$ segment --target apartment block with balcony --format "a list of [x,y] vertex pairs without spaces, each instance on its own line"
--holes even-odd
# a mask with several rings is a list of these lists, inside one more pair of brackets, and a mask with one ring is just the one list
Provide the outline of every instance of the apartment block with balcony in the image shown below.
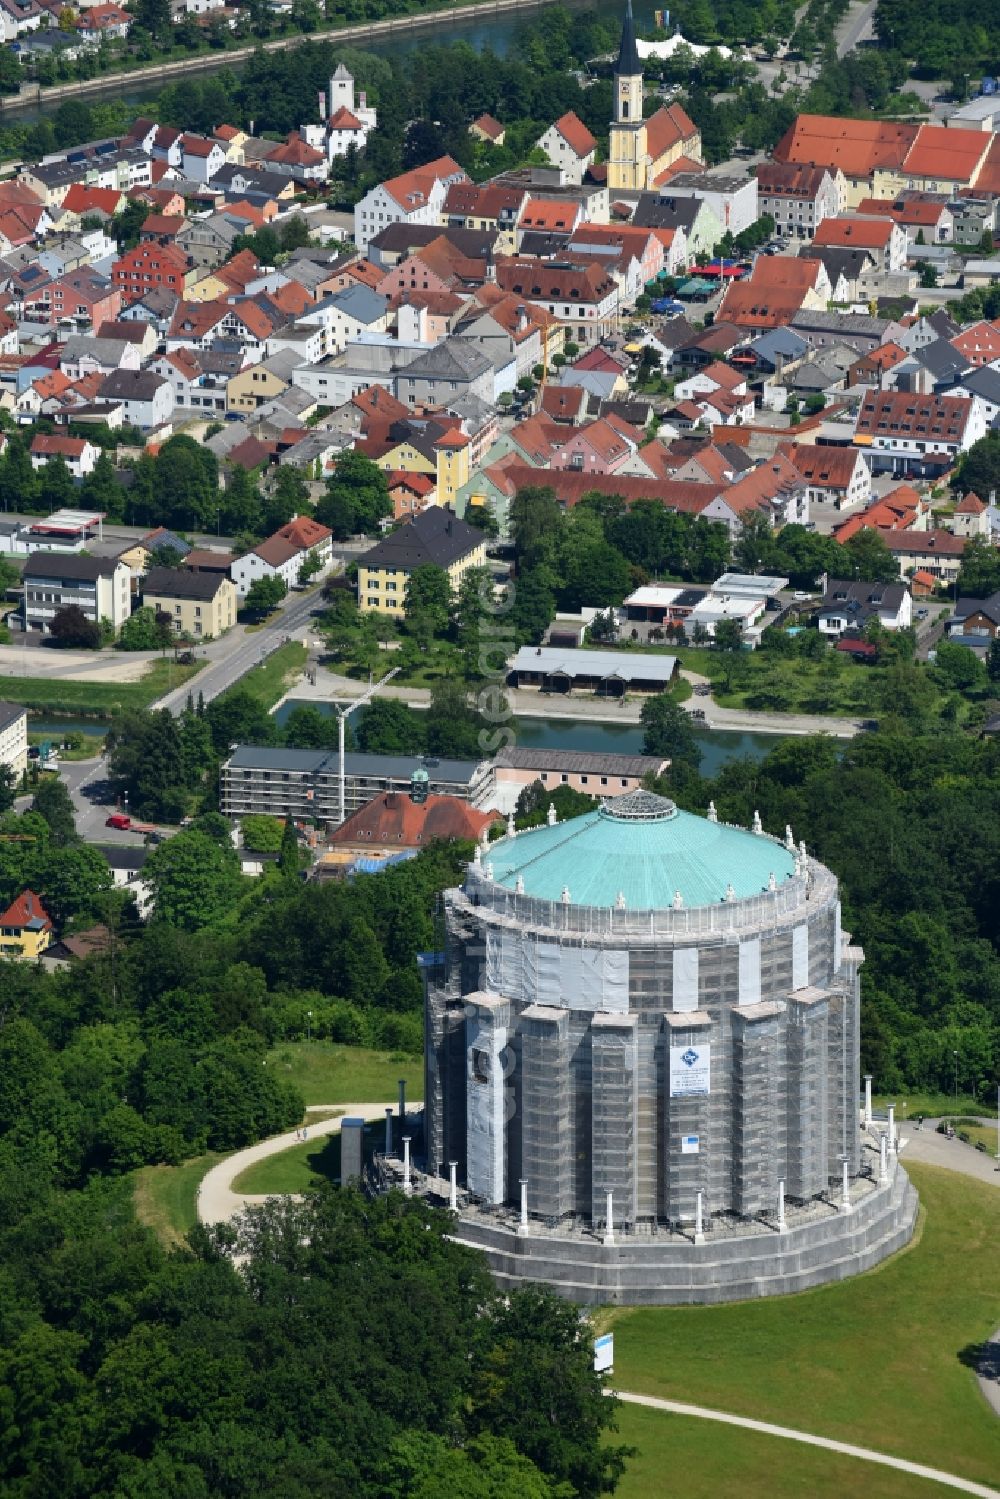
[[61,610],[71,605],[78,605],[87,619],[95,623],[108,620],[117,632],[131,613],[130,568],[118,558],[39,551],[28,558],[23,571],[23,587],[22,626],[27,630],[49,631],[54,617]]

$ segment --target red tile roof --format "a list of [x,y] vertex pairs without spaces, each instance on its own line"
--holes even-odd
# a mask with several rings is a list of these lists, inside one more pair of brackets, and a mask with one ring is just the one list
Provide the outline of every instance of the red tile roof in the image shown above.
[[68,460],[79,459],[83,454],[87,445],[86,440],[55,435],[37,434],[33,439],[30,450],[33,455],[50,457],[61,456]]
[[756,169],[759,195],[785,197],[806,201],[813,201],[820,191],[827,172],[825,167],[792,162],[764,161]]
[[[1000,195],[1000,134],[994,134],[987,156],[976,177],[972,192],[994,195]],[[963,193],[970,190],[962,188]]]
[[986,504],[975,493],[970,491],[955,508],[955,514],[964,515],[981,515],[987,508]]
[[63,210],[83,216],[96,211],[112,216],[116,213],[123,196],[120,190],[89,187],[82,183],[72,183],[62,203]]
[[961,441],[973,404],[966,398],[934,394],[920,395],[908,392],[871,391],[864,397],[855,428],[857,436],[893,435],[899,438],[935,438],[948,442]]
[[381,422],[392,422],[411,415],[409,408],[384,387],[377,385],[372,385],[355,394],[350,403],[357,408],[366,420],[377,420]]
[[425,496],[433,492],[436,487],[436,481],[429,476],[421,473],[398,470],[391,470],[387,476],[387,487],[391,490],[398,487],[406,487],[419,496]]
[[850,247],[856,245],[869,249],[886,249],[891,241],[893,224],[885,219],[843,218],[826,217],[818,226],[813,237],[813,244],[822,247]]
[[382,186],[404,211],[408,213],[426,205],[436,184],[451,177],[464,181],[467,175],[457,162],[447,155],[384,182]]
[[843,489],[848,486],[855,472],[859,461],[865,462],[857,449],[790,442],[780,444],[778,451],[792,462],[796,469],[809,484],[818,488]]
[[912,528],[917,521],[921,503],[919,495],[910,485],[900,485],[886,496],[870,505],[861,513],[850,517],[835,527],[833,533],[836,540],[843,545],[861,529],[872,529],[884,532]]
[[319,165],[325,161],[324,153],[311,146],[296,132],[292,132],[286,141],[269,153],[267,160],[290,166],[310,167]]
[[182,150],[185,155],[206,158],[210,155],[212,150],[217,148],[217,142],[205,138],[192,135],[185,135],[181,141]]
[[711,484],[680,481],[645,479],[619,474],[597,474],[566,470],[543,470],[523,464],[491,465],[490,476],[511,494],[524,487],[543,485],[554,490],[560,502],[570,508],[576,505],[590,492],[620,496],[627,506],[644,499],[657,500],[668,510],[699,515],[720,491],[726,498],[729,490],[722,490]]
[[542,413],[554,420],[573,422],[586,408],[588,394],[584,386],[566,386],[546,384],[542,387],[540,404]]
[[358,131],[364,128],[358,117],[342,105],[330,118],[329,127],[333,130]]
[[653,178],[652,185],[656,187],[661,187],[676,177],[685,173],[698,171],[702,170],[702,164],[687,155],[682,155],[676,159]]
[[505,127],[491,115],[484,113],[474,120],[470,126],[470,130],[477,130],[494,142],[505,133]]
[[801,308],[810,290],[815,289],[822,267],[821,262],[805,257],[771,257],[759,256],[749,279],[729,282],[719,312],[719,318],[744,327],[769,328],[786,324]]
[[971,185],[990,145],[990,135],[981,131],[924,124],[919,127],[917,136],[903,163],[903,170],[907,175],[927,177]]
[[0,916],[0,928],[20,930],[31,929],[52,931],[53,924],[38,895],[29,889],[22,892]]
[[174,238],[187,224],[187,220],[182,216],[157,213],[151,213],[144,221],[141,227],[141,233],[159,237]]
[[959,556],[965,551],[967,544],[966,537],[955,537],[952,533],[939,529],[932,529],[925,531],[910,529],[902,532],[894,531],[885,534],[884,539],[889,550],[894,553],[912,555],[945,555],[953,557]]
[[971,363],[980,366],[991,363],[1000,358],[1000,321],[995,322],[979,321],[964,329],[951,340],[952,347],[969,359]]
[[680,105],[672,104],[656,111],[646,122],[647,151],[654,165],[669,148],[681,143],[693,142],[700,132]]
[[570,233],[577,224],[582,210],[580,204],[573,200],[532,197],[524,204],[518,225],[522,230],[553,231]]
[[597,149],[597,141],[579,117],[572,111],[568,111],[555,122],[554,127],[567,142],[579,158],[585,157]]
[[850,178],[868,177],[877,168],[900,168],[917,134],[918,126],[914,124],[873,120],[857,120],[828,116],[801,114],[779,142],[772,153],[777,161],[839,168]]
[[303,550],[308,550],[332,538],[332,531],[308,516],[299,515],[275,533],[276,536]]
[[430,793],[424,802],[418,804],[402,792],[383,792],[352,814],[330,837],[331,844],[379,848],[410,848],[426,846],[436,840],[459,839],[477,841],[486,827],[501,818],[495,811],[480,811],[461,798]]

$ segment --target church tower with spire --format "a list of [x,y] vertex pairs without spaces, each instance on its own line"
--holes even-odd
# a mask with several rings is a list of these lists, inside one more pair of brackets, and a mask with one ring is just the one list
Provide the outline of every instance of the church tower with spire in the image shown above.
[[647,186],[649,165],[646,125],[643,118],[643,71],[636,44],[631,0],[626,0],[626,11],[622,29],[619,53],[614,72],[614,119],[611,124],[609,134],[608,189],[644,190]]

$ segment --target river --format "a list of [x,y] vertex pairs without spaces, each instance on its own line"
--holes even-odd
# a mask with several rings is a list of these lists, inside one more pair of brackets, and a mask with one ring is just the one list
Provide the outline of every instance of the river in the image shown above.
[[[344,47],[385,56],[406,55],[427,44],[464,41],[477,52],[489,47],[499,56],[506,56],[519,27],[533,16],[537,7],[527,5],[519,10],[479,18],[457,19],[443,13],[440,21],[402,34],[346,39]],[[136,107],[148,105],[167,81],[153,78],[137,84],[131,74],[108,75],[102,88],[81,95],[89,103],[105,98],[119,99]],[[9,102],[3,113],[7,120],[29,123],[55,110],[64,99],[55,99],[41,104],[12,108]],[[245,63],[233,63],[226,52],[220,52],[214,58],[200,55],[195,59],[199,78],[228,67],[238,74]],[[654,7],[646,0],[637,0],[634,9],[638,31],[652,29]],[[597,8],[595,0],[560,0],[569,9],[593,10]],[[336,44],[336,33],[315,38]],[[538,10],[546,0],[538,0]]]
[[[639,725],[573,720],[560,717],[540,718],[518,718],[514,723],[518,747],[536,749],[561,749],[600,753],[638,754],[642,752],[643,731]],[[748,757],[759,760],[784,741],[784,736],[738,731],[724,731],[695,728],[694,733],[701,750],[701,773],[708,778],[714,777],[724,764],[735,759]],[[48,733],[55,739],[74,731],[96,738],[107,733],[108,723],[99,719],[41,713],[28,715],[31,734]],[[274,714],[277,724],[284,724],[290,712],[297,706],[315,707],[327,717],[333,711],[329,703],[289,699]]]
[[[519,748],[575,750],[596,753],[642,754],[643,729],[637,724],[622,724],[567,719],[562,717],[536,718],[517,718],[513,724]],[[703,775],[711,779],[729,761],[745,757],[761,760],[774,748],[785,741],[783,736],[737,731],[733,732],[694,728],[694,733],[701,750],[700,768]],[[299,706],[311,706],[328,716],[332,710],[330,704],[291,699],[284,702],[274,715],[277,722],[283,724],[292,710]]]

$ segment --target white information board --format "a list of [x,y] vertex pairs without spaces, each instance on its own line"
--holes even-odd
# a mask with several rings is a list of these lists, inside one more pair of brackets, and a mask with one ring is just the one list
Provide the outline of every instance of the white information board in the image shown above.
[[669,1080],[671,1097],[707,1096],[710,1091],[710,1044],[706,1043],[698,1046],[670,1047]]
[[681,1137],[681,1154],[700,1154],[700,1137],[697,1135],[686,1135]]
[[609,1333],[598,1337],[594,1341],[594,1372],[604,1372],[613,1369],[613,1334]]

